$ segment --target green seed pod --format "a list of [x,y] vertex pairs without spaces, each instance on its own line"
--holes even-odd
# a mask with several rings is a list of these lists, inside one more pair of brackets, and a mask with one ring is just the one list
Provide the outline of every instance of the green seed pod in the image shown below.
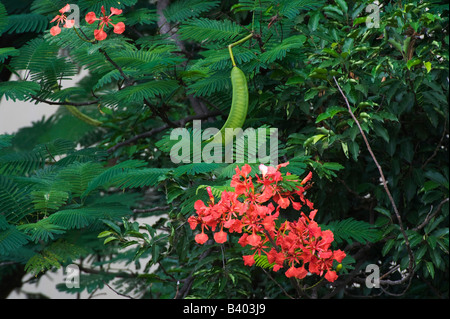
[[[246,77],[244,73],[238,67],[234,66],[231,72],[232,94],[232,102],[230,111],[227,119],[225,123],[221,129],[216,135],[206,141],[208,142],[212,141],[217,135],[221,134],[222,138],[222,143],[225,144],[225,141],[232,141],[231,138],[227,140],[226,137],[227,132],[226,131],[227,128],[234,129],[242,127],[245,121],[247,115],[249,98],[248,93],[248,89]],[[229,135],[232,137],[230,133]]]

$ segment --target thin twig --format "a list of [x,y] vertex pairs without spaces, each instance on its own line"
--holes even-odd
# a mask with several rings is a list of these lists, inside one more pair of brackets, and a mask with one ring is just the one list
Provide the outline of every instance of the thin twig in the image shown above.
[[145,213],[169,209],[171,207],[168,205],[164,206],[161,206],[155,207],[148,209],[135,209],[134,208],[133,213]]
[[435,149],[433,153],[424,163],[421,167],[421,169],[424,169],[429,162],[436,156],[438,151],[441,147],[443,142],[443,140],[446,134],[446,122],[445,120],[444,125],[443,132],[439,142]]
[[115,293],[118,295],[131,299],[136,299],[134,298],[133,297],[126,294],[121,293],[116,290],[110,286],[107,282],[103,280],[103,283],[110,289]]
[[291,299],[295,299],[294,297],[290,296],[282,286],[271,276],[269,272],[268,272],[263,268],[261,268],[265,274],[269,277],[269,279],[273,281],[287,297]]
[[421,229],[427,225],[429,221],[439,213],[442,207],[445,203],[449,202],[449,198],[447,196],[447,198],[440,202],[438,206],[432,214],[428,214],[423,222],[412,230],[417,231]]
[[408,278],[412,278],[414,270],[414,256],[410,246],[409,240],[403,226],[401,217],[398,210],[390,191],[382,169],[375,156],[364,132],[359,122],[353,112],[347,98],[341,88],[338,82],[334,76],[332,76],[340,92],[344,99],[347,106],[349,112],[351,116],[357,125],[365,143],[368,150],[375,164],[378,169],[382,182],[383,186],[388,197],[390,201],[399,224],[400,230],[404,238],[409,257],[408,275],[395,283],[400,283],[405,282]]
[[[168,124],[163,125],[163,126],[151,129],[151,130],[140,134],[133,137],[127,140],[117,144],[107,150],[110,154],[111,153],[124,146],[129,145],[135,142],[140,139],[149,137],[153,135],[163,131],[169,128]],[[201,119],[216,116],[220,114],[219,112],[212,112],[212,113],[196,115],[192,115],[180,120],[174,122],[175,125],[179,127],[183,127],[186,123],[196,119]]]
[[80,103],[74,102],[68,102],[70,101],[60,102],[51,101],[43,99],[42,99],[34,95],[30,95],[33,99],[40,102],[45,103],[49,105],[56,105],[60,106],[67,105],[75,106],[76,107],[89,105],[98,104],[99,102],[98,100],[86,102],[78,102]]

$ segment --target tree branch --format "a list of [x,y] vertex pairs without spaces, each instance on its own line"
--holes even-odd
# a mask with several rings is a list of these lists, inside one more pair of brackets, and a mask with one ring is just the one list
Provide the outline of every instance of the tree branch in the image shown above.
[[[111,153],[122,147],[133,143],[140,139],[149,137],[153,135],[163,131],[169,128],[168,123],[160,127],[151,129],[151,130],[135,136],[123,142],[119,143],[112,147],[108,149],[108,153]],[[188,122],[197,119],[202,119],[219,115],[219,112],[212,112],[212,113],[197,115],[192,115],[180,120],[173,122],[178,127],[182,127]]]
[[148,209],[135,209],[134,208],[133,213],[145,213],[157,211],[164,210],[166,210],[170,208],[170,205],[165,205],[167,206],[161,206],[155,207]]
[[411,279],[414,272],[414,255],[410,246],[409,240],[403,226],[401,217],[394,200],[391,194],[386,180],[382,169],[375,156],[364,132],[362,129],[360,124],[353,112],[347,98],[339,85],[339,83],[333,75],[333,78],[340,92],[344,99],[347,106],[349,112],[351,116],[357,125],[360,132],[362,136],[368,150],[375,164],[378,169],[382,182],[384,188],[393,208],[395,214],[397,218],[401,233],[404,238],[409,257],[408,276],[406,276],[402,279],[395,283],[398,284],[405,282],[408,278]]
[[440,203],[433,213],[432,214],[428,214],[423,222],[412,230],[417,231],[421,229],[427,225],[429,221],[439,213],[442,207],[445,203],[449,202],[449,198],[447,196],[447,198],[440,202]]
[[81,103],[73,102],[68,102],[70,101],[64,102],[58,102],[42,99],[34,95],[30,95],[34,100],[51,105],[56,105],[61,106],[68,105],[77,107],[82,106],[91,105],[99,103],[99,101],[98,100],[86,102],[79,102]]

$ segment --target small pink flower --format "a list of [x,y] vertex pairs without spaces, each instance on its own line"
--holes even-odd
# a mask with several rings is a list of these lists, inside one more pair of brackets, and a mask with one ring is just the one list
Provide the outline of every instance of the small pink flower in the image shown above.
[[71,5],[68,4],[58,11],[62,14],[54,17],[50,22],[51,23],[57,21],[57,25],[52,27],[50,30],[51,35],[54,36],[58,35],[61,31],[61,29],[59,26],[60,23],[64,23],[65,21],[64,27],[66,28],[70,28],[74,26],[75,22],[75,20],[67,20],[67,18],[64,13],[70,11],[70,6]]
[[85,19],[88,24],[92,24],[96,21],[100,21],[98,29],[94,31],[94,35],[95,39],[100,41],[106,39],[107,35],[105,31],[103,30],[105,26],[109,26],[110,23],[114,27],[113,31],[117,34],[122,34],[125,30],[125,25],[122,21],[115,24],[112,23],[110,17],[114,15],[118,15],[122,13],[122,10],[118,9],[112,7],[110,8],[111,14],[107,16],[104,7],[102,5],[101,10],[103,16],[98,18],[96,16],[94,12],[90,12],[86,15]]

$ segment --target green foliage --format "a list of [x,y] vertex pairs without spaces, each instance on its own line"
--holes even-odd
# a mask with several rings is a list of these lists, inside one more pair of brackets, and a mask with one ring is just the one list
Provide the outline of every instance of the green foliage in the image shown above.
[[[178,141],[170,138],[171,127],[185,127],[192,142],[202,133],[193,131],[192,119],[202,120],[202,128],[222,126],[231,104],[230,58],[227,46],[253,31],[254,38],[232,49],[237,64],[247,76],[249,89],[249,112],[243,128],[278,128],[278,162],[290,162],[283,170],[301,178],[312,170],[313,186],[306,192],[318,210],[316,218],[322,228],[334,231],[334,245],[347,253],[339,280],[331,285],[312,281],[308,275],[301,283],[305,297],[341,297],[346,296],[424,298],[448,297],[448,209],[449,183],[448,156],[448,6],[432,1],[382,2],[378,27],[368,24],[370,1],[252,0],[224,1],[173,0],[164,8],[161,3],[136,0],[77,0],[81,16],[78,30],[63,28],[58,36],[49,35],[50,21],[66,3],[59,1],[37,0],[25,2],[3,1],[0,5],[1,63],[2,73],[17,75],[17,80],[0,82],[1,101],[34,101],[37,108],[43,103],[55,104],[56,113],[10,135],[0,135],[0,288],[10,273],[21,269],[38,275],[73,262],[95,271],[82,273],[80,289],[57,285],[62,292],[92,294],[107,283],[123,294],[141,298],[279,298],[298,295],[293,282],[284,279],[285,267],[274,273],[264,253],[255,255],[255,267],[244,266],[241,255],[250,253],[237,243],[237,237],[230,236],[225,244],[197,245],[187,219],[193,214],[196,201],[208,202],[207,185],[218,201],[223,190],[229,190],[237,163],[194,162],[192,146],[188,162],[172,163],[169,152]],[[125,23],[126,31],[119,35],[109,29],[106,41],[92,41],[97,24],[87,25],[82,17],[92,10],[99,16],[101,6],[123,9],[123,14],[112,18]],[[385,280],[382,290],[365,288],[358,275],[366,264],[378,264]],[[376,156],[398,209],[407,242],[372,157]],[[409,247],[414,255],[414,277],[393,285],[409,274]],[[64,80],[72,79],[82,69],[89,73],[72,87],[67,87]],[[298,211],[287,209],[281,212],[282,218],[298,218]],[[263,158],[250,163],[254,177]],[[372,150],[371,155],[358,127],[359,123]],[[352,117],[339,88],[341,88],[358,123]],[[244,161],[249,161],[248,145],[243,146]],[[117,262],[122,271],[114,271]]]
[[174,3],[168,8],[164,10],[164,15],[168,22],[179,22],[187,19],[192,18],[198,17],[201,13],[209,11],[220,3],[219,1],[212,1],[190,0],[183,0]]
[[48,25],[49,25],[47,17],[39,14],[30,13],[26,14],[12,15],[8,16],[8,25],[3,32],[11,34],[14,33],[20,33],[31,32],[40,33],[47,29]]
[[187,39],[191,41],[212,42],[220,40],[221,41],[226,41],[230,42],[234,39],[243,31],[241,27],[235,23],[231,21],[227,20],[222,21],[216,20],[212,20],[204,18],[198,18],[184,23],[180,29],[180,33],[183,39]]
[[371,224],[361,221],[354,220],[352,217],[348,219],[338,221],[333,221],[327,224],[323,229],[328,229],[332,231],[334,235],[334,238],[337,244],[340,244],[344,241],[351,245],[355,241],[364,244],[368,242],[377,242],[380,238],[380,234],[378,234],[375,228]]

